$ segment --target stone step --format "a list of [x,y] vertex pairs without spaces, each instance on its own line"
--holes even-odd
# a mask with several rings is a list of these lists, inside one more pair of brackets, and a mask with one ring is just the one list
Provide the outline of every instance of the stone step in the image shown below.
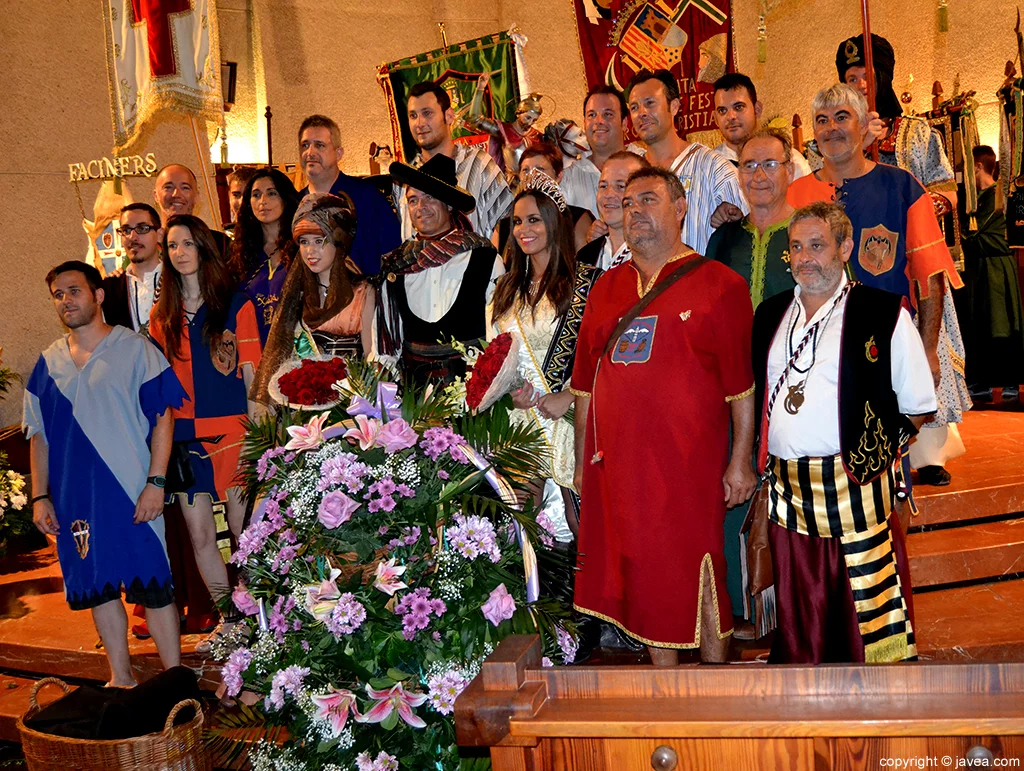
[[1004,661],[1024,659],[1024,624],[1020,623],[1024,615],[1024,578],[914,594],[914,604],[918,650],[923,658],[950,660],[967,660]]
[[912,581],[915,588],[992,578],[1024,571],[1024,517],[1007,520],[964,525],[925,532],[912,532],[907,538],[907,548],[910,561]]
[[[0,675],[0,741],[20,742],[20,737],[16,724],[18,719],[28,711],[30,704],[30,691],[37,680],[24,676]],[[47,687],[40,694],[40,702],[45,704],[61,695],[60,689],[56,687]]]

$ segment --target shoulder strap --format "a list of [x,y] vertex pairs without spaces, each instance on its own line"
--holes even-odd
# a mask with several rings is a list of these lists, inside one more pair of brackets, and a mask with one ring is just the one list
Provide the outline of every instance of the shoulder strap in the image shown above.
[[698,255],[696,257],[687,260],[662,281],[658,283],[646,294],[623,316],[605,344],[601,358],[609,352],[626,329],[658,296],[691,271],[708,261],[706,257]]

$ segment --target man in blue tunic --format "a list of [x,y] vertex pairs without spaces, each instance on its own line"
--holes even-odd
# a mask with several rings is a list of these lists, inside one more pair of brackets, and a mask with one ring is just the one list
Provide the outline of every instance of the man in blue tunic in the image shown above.
[[172,442],[173,419],[169,408],[180,406],[187,395],[162,354],[145,338],[122,326],[109,326],[103,319],[101,278],[96,268],[79,261],[68,261],[51,270],[45,279],[61,321],[70,331],[43,352],[25,386],[23,427],[30,440],[34,523],[44,533],[55,536],[68,604],[74,610],[90,609],[111,668],[110,686],[131,687],[134,683],[127,643],[127,617],[120,596],[147,608],[147,621],[165,668],[180,664],[179,625],[164,537],[163,507],[165,475]]

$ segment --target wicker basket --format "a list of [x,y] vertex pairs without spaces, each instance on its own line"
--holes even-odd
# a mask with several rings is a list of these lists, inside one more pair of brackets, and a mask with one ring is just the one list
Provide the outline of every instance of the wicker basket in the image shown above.
[[[51,684],[60,686],[67,695],[71,688],[59,678],[46,678],[34,684],[30,697],[30,709],[17,723],[27,767],[31,771],[162,771],[211,771],[212,765],[202,741],[202,729],[204,718],[201,705],[193,699],[183,700],[173,708],[167,718],[163,732],[133,738],[113,740],[85,740],[45,734],[26,727],[23,719],[40,710],[36,695],[45,686]],[[180,710],[189,706],[195,708],[195,717],[186,724],[173,727],[173,721]]]

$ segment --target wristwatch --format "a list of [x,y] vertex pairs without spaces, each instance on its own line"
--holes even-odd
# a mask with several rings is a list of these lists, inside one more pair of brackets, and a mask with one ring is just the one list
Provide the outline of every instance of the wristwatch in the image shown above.
[[162,489],[166,486],[166,480],[165,476],[158,475],[154,476],[147,477],[147,484],[152,484],[156,487]]

